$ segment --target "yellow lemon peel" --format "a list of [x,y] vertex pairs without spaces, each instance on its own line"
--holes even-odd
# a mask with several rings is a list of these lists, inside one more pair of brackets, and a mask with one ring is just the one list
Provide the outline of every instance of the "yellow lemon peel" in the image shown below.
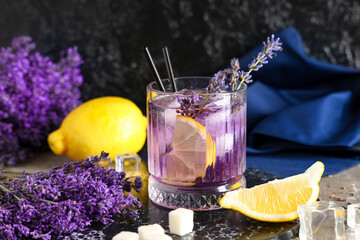
[[58,155],[65,155],[74,160],[84,160],[90,155],[96,155],[102,151],[108,152],[110,157],[114,160],[117,154],[133,152],[137,152],[141,150],[145,143],[146,137],[146,132],[147,120],[142,114],[141,110],[131,101],[127,99],[119,97],[111,97],[110,96],[92,99],[82,104],[72,111],[67,116],[63,121],[59,129],[51,133],[48,137],[48,143],[51,150]]
[[224,208],[232,209],[240,212],[249,217],[260,221],[275,222],[281,222],[290,221],[298,218],[297,206],[301,204],[313,202],[317,200],[319,193],[319,186],[318,184],[324,171],[324,164],[318,161],[308,168],[305,173],[289,177],[284,179],[271,181],[265,184],[259,185],[249,189],[243,189],[226,193],[220,201],[220,205]]

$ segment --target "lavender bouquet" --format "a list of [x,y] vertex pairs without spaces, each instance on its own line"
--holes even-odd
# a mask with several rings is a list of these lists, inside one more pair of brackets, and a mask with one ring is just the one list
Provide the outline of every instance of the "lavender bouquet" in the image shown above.
[[14,165],[32,156],[35,150],[47,145],[46,140],[48,134],[59,126],[63,119],[69,112],[80,104],[80,92],[78,88],[82,83],[83,79],[79,67],[83,63],[76,47],[70,48],[66,51],[61,53],[60,61],[56,63],[50,60],[50,58],[42,55],[38,52],[33,52],[36,46],[32,41],[30,37],[20,37],[13,39],[9,47],[2,47],[0,50],[0,165]]
[[133,182],[122,172],[117,172],[113,169],[109,170],[93,165],[97,162],[107,158],[108,154],[103,152],[100,156],[90,157],[83,162],[73,162],[67,163],[62,167],[55,167],[47,174],[40,172],[33,175],[26,174],[12,181],[0,183],[0,239],[27,239],[31,238],[40,239],[51,239],[52,236],[63,237],[76,230],[81,230],[93,223],[99,223],[106,224],[112,222],[114,216],[127,216],[134,219],[138,217],[137,208],[141,207],[141,202],[129,192],[133,189],[139,193],[143,185],[140,177],[136,177]]

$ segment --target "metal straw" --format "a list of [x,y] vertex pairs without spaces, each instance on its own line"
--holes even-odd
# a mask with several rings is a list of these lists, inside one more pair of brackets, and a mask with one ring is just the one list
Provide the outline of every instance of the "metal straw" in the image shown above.
[[175,92],[177,91],[177,88],[175,83],[173,71],[169,55],[167,47],[166,46],[162,48],[163,55],[164,57],[167,70],[167,71],[172,88],[172,91]]
[[160,90],[165,92],[165,89],[162,83],[161,79],[153,61],[150,53],[147,47],[145,47],[144,50],[145,56],[148,62],[150,69],[159,89]]

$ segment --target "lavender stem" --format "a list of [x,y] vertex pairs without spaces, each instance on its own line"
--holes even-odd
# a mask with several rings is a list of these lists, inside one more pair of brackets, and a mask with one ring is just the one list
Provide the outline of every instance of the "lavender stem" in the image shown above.
[[[244,83],[245,79],[246,78],[243,78],[236,89],[237,90],[239,90],[242,84]],[[250,75],[250,74],[253,70],[254,69],[249,69],[248,73],[247,71],[248,75]],[[257,66],[257,65],[260,61],[260,59],[258,59],[254,65]]]
[[[10,192],[11,194],[11,191],[1,184],[0,183],[0,188],[5,192]],[[20,200],[20,198],[14,194],[13,193],[14,198],[18,201]]]

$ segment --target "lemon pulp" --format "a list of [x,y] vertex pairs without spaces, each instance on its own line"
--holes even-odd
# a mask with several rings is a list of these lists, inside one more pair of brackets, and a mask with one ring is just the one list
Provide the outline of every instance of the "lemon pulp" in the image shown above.
[[209,133],[206,133],[206,128],[192,118],[184,116],[177,116],[174,128],[173,137],[171,143],[171,150],[164,156],[166,159],[166,182],[176,181],[189,182],[189,184],[199,177],[204,177],[206,173],[206,169],[210,166],[215,164],[215,145]]

